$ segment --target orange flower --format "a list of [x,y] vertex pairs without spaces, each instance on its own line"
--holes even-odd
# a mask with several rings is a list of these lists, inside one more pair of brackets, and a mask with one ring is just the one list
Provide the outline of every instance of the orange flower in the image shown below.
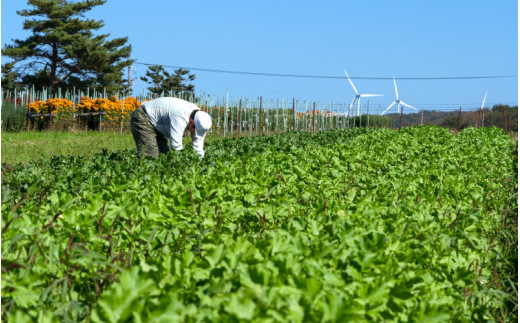
[[43,101],[35,101],[27,105],[29,112],[39,113],[45,109],[46,103]]

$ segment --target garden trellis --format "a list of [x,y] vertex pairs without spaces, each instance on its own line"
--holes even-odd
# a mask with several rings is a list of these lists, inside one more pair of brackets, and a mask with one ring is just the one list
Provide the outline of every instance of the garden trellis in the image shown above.
[[[92,88],[80,89],[73,88],[63,90],[59,88],[54,92],[44,88],[38,90],[33,86],[1,91],[3,102],[10,102],[16,112],[22,113],[27,127],[30,120],[39,125],[40,129],[53,127],[59,129],[52,124],[59,120],[69,119],[68,126],[74,128],[89,122],[90,129],[112,130],[122,132],[129,130],[130,115],[138,105],[145,101],[165,95],[185,99],[196,104],[211,115],[214,127],[208,135],[229,136],[259,135],[291,131],[302,131],[307,132],[370,126],[371,127],[391,127],[398,128],[400,117],[381,116],[381,107],[370,107],[369,100],[361,108],[362,114],[357,117],[355,107],[345,102],[323,102],[315,100],[292,98],[267,98],[263,96],[234,96],[227,93],[225,97],[209,93],[200,92],[198,95],[181,92],[176,94],[173,90],[158,95],[142,92],[130,96],[125,92],[107,93],[106,89],[101,90]],[[65,100],[72,108],[66,115],[59,111],[52,110],[52,100]],[[479,117],[476,126],[483,126],[485,119],[491,126],[496,119],[484,115],[489,112],[480,106]],[[40,102],[40,107],[48,109],[44,111],[32,111],[35,102]],[[422,126],[424,110],[421,108],[418,124]],[[82,102],[88,100],[96,103],[87,108]],[[91,122],[95,116],[96,123]],[[106,114],[99,114],[102,110]],[[502,117],[500,121],[506,123]]]
[[[212,117],[214,126],[209,135],[234,136],[246,134],[254,135],[284,132],[291,130],[311,132],[333,129],[340,129],[357,125],[362,121],[352,122],[353,117],[343,109],[347,104],[331,102],[327,104],[314,101],[293,99],[293,104],[291,108],[289,99],[272,99],[261,96],[241,97],[231,96],[227,92],[225,97],[218,96],[201,92],[198,96],[181,92],[177,95],[172,91],[158,95],[142,92],[130,97],[124,91],[107,94],[106,88],[101,91],[93,88],[65,90],[59,89],[53,93],[48,89],[37,90],[34,86],[18,89],[2,91],[2,99],[15,103],[15,109],[26,109],[28,119],[59,117],[62,111],[54,110],[49,100],[58,99],[71,104],[72,110],[69,117],[75,126],[79,117],[100,115],[99,127],[102,123],[108,129],[111,125],[121,132],[129,127],[129,114],[133,112],[138,104],[151,99],[166,95],[173,97],[183,98],[198,105],[202,110],[206,110]],[[35,102],[40,102],[40,109],[34,110]],[[81,104],[89,100],[94,103]],[[130,98],[134,104],[129,103]]]

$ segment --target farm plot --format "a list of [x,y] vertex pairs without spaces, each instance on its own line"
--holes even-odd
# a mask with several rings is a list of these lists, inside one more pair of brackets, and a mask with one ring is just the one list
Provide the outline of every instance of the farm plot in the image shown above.
[[207,144],[206,158],[201,160],[189,149],[152,160],[137,160],[133,151],[100,154],[87,158],[63,156],[2,169],[2,320],[11,322],[54,321],[132,322],[201,321],[302,321],[502,321],[517,320],[517,146],[502,130],[495,128],[466,129],[456,136],[437,126],[394,130],[384,129],[357,129],[311,133],[290,132],[274,136],[219,140]]

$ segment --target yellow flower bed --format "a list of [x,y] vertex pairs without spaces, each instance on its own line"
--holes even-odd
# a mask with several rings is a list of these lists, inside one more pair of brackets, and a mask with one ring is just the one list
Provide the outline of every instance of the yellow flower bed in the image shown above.
[[72,113],[73,111],[73,102],[70,101],[65,99],[47,99],[46,104],[49,109],[51,113],[56,113],[57,115],[63,113]]
[[45,110],[49,108],[46,105],[46,103],[47,102],[38,100],[39,101],[35,101],[27,105],[28,112],[37,114],[46,112]]
[[[108,127],[120,125],[122,121],[130,117],[137,107],[143,104],[134,97],[125,98],[124,101],[113,96],[109,99],[104,99],[100,98],[96,99],[92,99],[88,97],[81,97],[80,103],[76,105],[75,110],[76,113],[83,113],[105,111],[107,115],[103,116],[104,120],[103,125]],[[65,99],[49,99],[45,101],[35,101],[27,105],[28,112],[35,114],[42,113],[55,113],[57,117],[64,117],[66,116],[72,118],[72,112],[74,112],[74,104],[72,101]]]

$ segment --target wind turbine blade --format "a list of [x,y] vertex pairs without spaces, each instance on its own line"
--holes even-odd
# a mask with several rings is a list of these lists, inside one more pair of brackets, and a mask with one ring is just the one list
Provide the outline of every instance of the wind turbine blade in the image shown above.
[[357,96],[358,94],[357,90],[356,88],[348,75],[347,71],[346,70],[345,68],[344,71],[344,72],[348,79],[356,94]]
[[387,107],[387,109],[383,111],[381,115],[385,114],[390,108],[396,104],[396,101],[394,101],[391,105]]
[[395,79],[395,75],[393,75],[394,85],[396,96],[397,101],[398,99],[398,93]]
[[360,97],[374,97],[383,96],[385,95],[377,94],[361,94]]
[[485,103],[486,97],[487,97],[487,93],[486,91],[484,99],[482,103],[481,108],[482,109]]
[[401,104],[407,107],[412,109],[417,110],[417,109],[407,104],[403,101],[400,101]]

